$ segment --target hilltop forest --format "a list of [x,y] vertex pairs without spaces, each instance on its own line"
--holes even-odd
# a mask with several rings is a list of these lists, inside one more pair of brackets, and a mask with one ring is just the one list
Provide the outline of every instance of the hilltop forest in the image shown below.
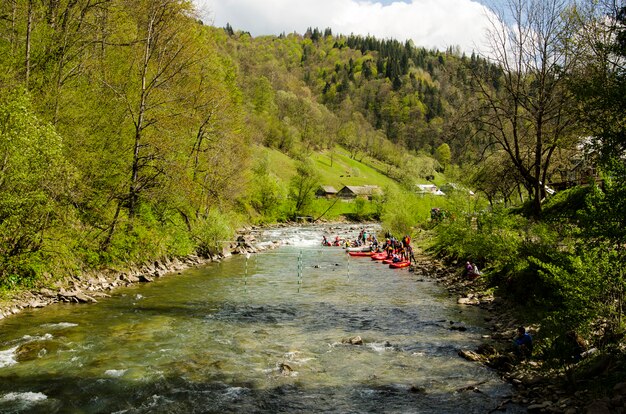
[[[240,225],[291,221],[297,217],[377,219],[394,232],[414,233],[434,227],[433,251],[452,260],[475,259],[524,303],[563,303],[552,317],[553,322],[568,319],[581,326],[603,314],[615,329],[622,326],[624,290],[624,194],[626,10],[606,1],[575,7],[564,1],[510,2],[514,29],[494,22],[490,53],[465,55],[457,49],[429,50],[407,41],[334,33],[330,29],[308,28],[299,33],[254,37],[242,29],[212,27],[203,23],[189,0],[11,0],[0,3],[0,285],[3,289],[30,288],[88,270],[128,266],[162,257],[215,254],[220,240],[229,240]],[[312,197],[319,185],[359,185],[376,184],[384,191],[369,202],[340,203]],[[449,186],[446,200],[415,195],[415,185],[430,182]],[[430,219],[431,206],[446,207],[456,219],[434,224]]]
[[[238,225],[253,222],[285,221],[308,212],[311,189],[322,183],[310,155],[324,153],[331,163],[343,156],[357,163],[369,160],[388,181],[384,186],[398,184],[407,188],[445,171],[450,164],[471,162],[479,157],[471,125],[458,119],[468,95],[466,65],[485,71],[496,71],[481,58],[418,48],[412,44],[366,37],[333,35],[330,30],[309,29],[305,33],[253,38],[245,32],[203,25],[189,1],[91,0],[7,1],[0,6],[0,149],[2,156],[0,183],[0,285],[7,287],[32,284],[43,276],[51,278],[100,266],[139,262],[162,256],[211,252],[217,240],[228,240]],[[276,152],[287,156],[276,161]]]

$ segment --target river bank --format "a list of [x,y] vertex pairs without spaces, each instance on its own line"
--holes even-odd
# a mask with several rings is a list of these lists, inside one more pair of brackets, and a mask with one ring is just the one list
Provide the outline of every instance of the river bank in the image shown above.
[[[26,309],[42,308],[55,303],[96,303],[99,299],[108,297],[110,292],[121,287],[126,287],[138,283],[149,283],[161,277],[180,273],[187,269],[226,259],[234,255],[243,254],[253,254],[276,248],[282,244],[281,240],[257,241],[255,234],[265,230],[276,229],[298,226],[303,223],[290,223],[262,226],[252,226],[240,229],[236,232],[236,240],[223,247],[221,252],[210,256],[201,256],[194,254],[183,257],[166,258],[136,265],[131,265],[122,269],[110,268],[70,275],[50,282],[48,287],[21,291],[14,294],[10,297],[0,301],[0,319],[17,314]],[[344,221],[335,224],[346,224]]]
[[118,269],[110,268],[99,271],[92,271],[73,275],[51,282],[48,287],[17,292],[11,297],[0,302],[0,319],[17,314],[26,309],[42,308],[55,303],[96,303],[99,299],[108,297],[113,290],[139,283],[149,283],[159,278],[179,274],[187,269],[226,259],[234,255],[256,253],[280,246],[280,241],[258,243],[253,233],[256,228],[248,228],[238,231],[237,240],[224,247],[221,252],[207,257],[192,255],[181,257],[166,258],[137,265],[131,265],[124,269]]
[[[503,299],[492,294],[483,278],[467,279],[460,268],[452,268],[437,260],[425,255],[419,255],[413,271],[417,277],[435,279],[437,283],[444,286],[451,296],[456,297],[457,303],[468,306],[477,306],[487,311],[489,315],[485,319],[492,333],[485,339],[485,343],[474,350],[460,350],[459,355],[463,358],[487,365],[499,372],[500,376],[515,387],[515,394],[494,411],[504,410],[506,405],[510,403],[526,406],[529,412],[562,413],[569,414],[582,413],[593,414],[626,413],[626,381],[618,381],[614,386],[606,387],[607,379],[616,368],[614,358],[610,356],[602,356],[567,366],[562,369],[546,369],[542,360],[535,358],[522,361],[517,360],[512,352],[512,344],[516,331],[516,327],[524,324],[514,306]],[[535,336],[540,326],[525,326]]]

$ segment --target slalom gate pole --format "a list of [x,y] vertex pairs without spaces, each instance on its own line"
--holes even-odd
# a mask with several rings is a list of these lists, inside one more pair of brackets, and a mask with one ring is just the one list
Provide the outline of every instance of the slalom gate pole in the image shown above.
[[249,253],[247,253],[246,256],[245,262],[244,281],[244,293],[247,293],[247,285],[248,267]]
[[298,293],[300,293],[300,289],[302,284],[303,261],[303,254],[301,249],[298,256],[298,282]]

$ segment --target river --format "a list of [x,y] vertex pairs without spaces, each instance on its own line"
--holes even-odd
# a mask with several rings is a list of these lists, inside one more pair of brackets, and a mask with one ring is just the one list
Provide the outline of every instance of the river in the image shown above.
[[[498,406],[513,391],[496,373],[479,364],[466,361],[457,355],[458,349],[476,349],[488,332],[484,325],[484,313],[479,309],[460,305],[433,281],[420,279],[405,269],[391,269],[368,258],[351,258],[341,248],[320,246],[321,235],[343,233],[356,237],[358,230],[346,225],[331,229],[315,226],[265,231],[259,238],[288,240],[288,246],[248,257],[239,256],[140,285],[114,291],[111,297],[90,305],[58,304],[30,311],[0,321],[0,413],[444,413],[486,413]],[[342,339],[360,336],[364,345],[343,345]],[[29,357],[18,359],[16,350],[30,349]],[[522,408],[508,404],[505,412],[523,412]]]

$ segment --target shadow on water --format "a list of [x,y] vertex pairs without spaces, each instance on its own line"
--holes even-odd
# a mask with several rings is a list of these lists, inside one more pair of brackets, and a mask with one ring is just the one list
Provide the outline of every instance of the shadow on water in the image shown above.
[[[132,312],[150,315],[167,315],[182,319],[209,319],[238,325],[247,324],[258,326],[267,325],[272,326],[290,324],[296,324],[305,332],[314,332],[325,331],[332,328],[350,332],[372,331],[394,335],[408,335],[417,331],[423,332],[448,331],[453,322],[445,319],[431,320],[419,320],[423,312],[419,308],[405,309],[394,307],[364,307],[355,306],[350,309],[340,308],[331,304],[320,302],[294,305],[289,303],[256,305],[241,303],[208,304],[204,302],[190,302],[184,305],[136,306]],[[474,332],[477,328],[469,326],[464,331]]]
[[[339,413],[484,413],[501,405],[503,396],[496,390],[486,387],[477,392],[470,390],[460,390],[450,393],[430,392],[427,383],[420,383],[419,378],[414,385],[382,384],[373,378],[365,383],[342,387],[303,387],[296,379],[282,377],[279,373],[268,379],[268,387],[260,389],[249,383],[229,383],[227,376],[216,373],[203,382],[193,382],[181,377],[164,377],[154,381],[128,381],[117,378],[84,378],[68,376],[7,377],[0,386],[0,393],[38,392],[49,397],[44,400],[28,403],[21,401],[0,401],[0,412],[7,413],[125,413],[129,414],[166,413],[306,413],[314,412]],[[521,408],[510,405],[499,412],[522,412]]]

